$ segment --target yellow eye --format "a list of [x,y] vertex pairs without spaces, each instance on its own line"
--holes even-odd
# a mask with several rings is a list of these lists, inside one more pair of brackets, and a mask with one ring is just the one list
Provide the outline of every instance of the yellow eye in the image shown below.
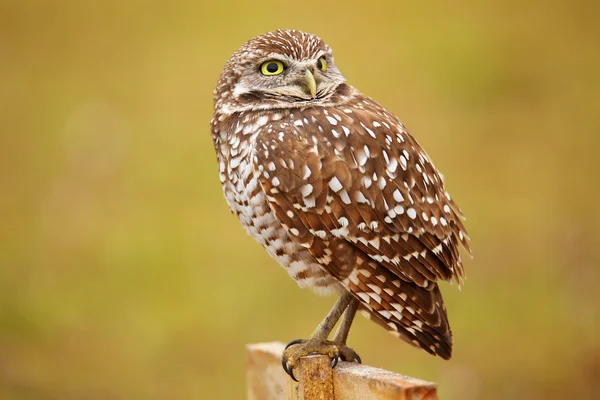
[[325,57],[320,57],[317,62],[317,68],[321,70],[322,71],[326,71],[327,67],[326,61]]
[[263,75],[270,76],[277,75],[281,74],[284,70],[284,66],[282,62],[280,61],[274,60],[270,60],[272,61],[267,61],[263,63],[260,67],[260,70]]

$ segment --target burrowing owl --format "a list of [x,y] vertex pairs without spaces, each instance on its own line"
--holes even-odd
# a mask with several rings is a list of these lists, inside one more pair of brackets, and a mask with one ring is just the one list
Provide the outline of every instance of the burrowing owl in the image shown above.
[[[396,336],[446,360],[451,357],[452,335],[437,280],[462,282],[463,270],[459,249],[463,245],[468,251],[467,234],[461,221],[462,213],[446,191],[442,177],[425,152],[397,117],[347,83],[335,64],[330,47],[315,35],[295,30],[279,30],[253,38],[233,54],[223,69],[214,92],[214,115],[211,123],[212,135],[219,165],[220,178],[227,202],[250,236],[256,240],[282,265],[301,287],[310,287],[323,294],[336,292],[341,298],[310,338],[291,342],[283,356],[283,366],[291,376],[299,358],[310,353],[330,354],[335,364],[338,359],[360,361],[355,352],[346,346],[347,335],[357,309]],[[333,340],[327,340],[331,330],[345,311],[340,328]]]

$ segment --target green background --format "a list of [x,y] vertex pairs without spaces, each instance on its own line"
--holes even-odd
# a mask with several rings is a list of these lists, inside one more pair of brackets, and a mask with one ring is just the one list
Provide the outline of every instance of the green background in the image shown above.
[[299,2],[4,1],[0,6],[0,399],[179,399],[244,398],[245,343],[292,339],[308,335],[335,301],[300,289],[245,232],[228,210],[221,191],[209,128],[214,84],[227,58],[250,37],[278,28],[295,28],[319,34],[333,47],[337,64],[350,82],[400,116],[446,177],[448,188],[465,213],[475,259],[466,261],[467,279],[462,291],[446,284],[442,287],[455,337],[454,358],[447,362],[410,347],[359,316],[349,342],[368,364],[437,382],[442,399],[589,399],[600,378],[598,327],[600,240],[599,176],[600,90],[600,2],[592,1],[329,2],[308,0]]

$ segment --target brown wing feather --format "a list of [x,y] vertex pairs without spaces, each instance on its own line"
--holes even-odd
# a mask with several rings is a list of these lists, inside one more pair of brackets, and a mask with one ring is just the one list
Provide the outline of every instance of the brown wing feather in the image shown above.
[[254,160],[255,170],[271,207],[294,241],[307,248],[320,264],[361,300],[364,309],[372,313],[372,319],[404,339],[444,358],[449,358],[452,338],[442,298],[435,280],[462,280],[463,272],[458,248],[460,242],[467,248],[467,237],[460,218],[460,211],[445,190],[442,179],[425,153],[397,119],[376,103],[366,97],[358,96],[353,104],[342,110],[316,108],[293,111],[289,117],[266,125],[257,138]]

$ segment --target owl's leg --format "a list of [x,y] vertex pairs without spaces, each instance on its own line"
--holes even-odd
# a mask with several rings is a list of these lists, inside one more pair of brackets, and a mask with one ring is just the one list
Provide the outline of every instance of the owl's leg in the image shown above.
[[[329,356],[332,360],[332,367],[335,367],[340,357],[345,361],[356,361],[360,362],[360,358],[352,349],[348,348],[345,344],[351,324],[357,309],[358,303],[349,292],[345,292],[340,298],[325,318],[319,325],[310,338],[306,340],[298,339],[291,342],[286,346],[282,356],[282,364],[284,369],[292,379],[296,380],[293,370],[297,365],[300,358],[311,354],[320,354]],[[344,317],[342,323],[334,341],[329,341],[328,338],[333,328],[344,312],[345,311]]]
[[345,344],[347,340],[348,334],[357,311],[358,307],[358,299],[352,298],[345,312],[339,329],[333,341],[340,344]]

